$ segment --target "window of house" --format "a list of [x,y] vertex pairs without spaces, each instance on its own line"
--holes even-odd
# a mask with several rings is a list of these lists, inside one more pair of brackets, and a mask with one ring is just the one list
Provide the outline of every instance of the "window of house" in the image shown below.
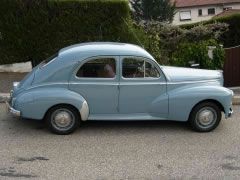
[[199,9],[198,12],[198,16],[202,16],[202,9]]
[[98,58],[96,59],[90,60],[81,66],[76,75],[81,78],[114,78],[116,74],[116,63],[114,58]]
[[233,9],[231,8],[233,7],[224,7],[223,9],[224,11],[229,10]]
[[192,20],[191,19],[191,11],[190,10],[188,11],[181,11],[180,14],[180,21]]
[[208,15],[215,15],[215,8],[209,8],[208,11]]
[[146,61],[141,59],[130,58],[126,58],[123,60],[122,69],[122,76],[125,78],[159,78],[160,76],[160,74],[158,70],[155,65],[152,64]]

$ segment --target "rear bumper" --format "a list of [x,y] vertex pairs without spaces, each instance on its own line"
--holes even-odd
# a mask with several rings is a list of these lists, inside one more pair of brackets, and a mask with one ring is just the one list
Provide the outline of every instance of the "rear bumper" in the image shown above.
[[21,116],[21,112],[17,110],[10,106],[10,105],[7,101],[6,103],[7,109],[9,113],[15,117],[20,117]]

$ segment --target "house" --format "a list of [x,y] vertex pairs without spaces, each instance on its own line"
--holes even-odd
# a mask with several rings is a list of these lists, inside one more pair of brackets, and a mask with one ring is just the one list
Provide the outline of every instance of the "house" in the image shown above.
[[226,12],[228,11],[232,13],[240,10],[240,0],[176,0],[176,8],[177,10],[172,23],[175,25],[178,25],[190,23],[194,23],[211,19],[211,18],[221,14],[227,14]]

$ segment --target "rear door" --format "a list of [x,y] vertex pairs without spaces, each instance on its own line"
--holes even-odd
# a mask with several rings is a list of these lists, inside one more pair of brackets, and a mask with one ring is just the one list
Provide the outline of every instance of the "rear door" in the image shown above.
[[79,64],[77,70],[70,80],[69,85],[70,90],[74,91],[78,93],[83,96],[89,105],[90,115],[110,114],[114,114],[118,113],[118,99],[119,91],[118,87],[119,83],[119,56],[101,56],[99,57],[95,57],[85,60]]

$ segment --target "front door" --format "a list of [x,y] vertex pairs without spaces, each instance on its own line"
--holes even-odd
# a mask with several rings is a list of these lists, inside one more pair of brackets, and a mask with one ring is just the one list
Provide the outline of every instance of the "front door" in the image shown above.
[[99,56],[101,57],[96,57],[85,60],[79,64],[77,70],[69,82],[69,89],[78,93],[83,96],[89,105],[90,115],[110,114],[114,114],[118,113],[118,99],[119,91],[118,87],[119,83],[119,70],[118,66],[119,58],[118,56]]
[[161,119],[161,118],[165,119],[168,115],[168,100],[166,80],[164,75],[161,70],[158,64],[154,61],[145,58],[137,57],[121,57],[120,64],[120,81],[119,104],[119,110],[121,114],[136,114],[136,117],[149,117],[150,119],[154,117]]

